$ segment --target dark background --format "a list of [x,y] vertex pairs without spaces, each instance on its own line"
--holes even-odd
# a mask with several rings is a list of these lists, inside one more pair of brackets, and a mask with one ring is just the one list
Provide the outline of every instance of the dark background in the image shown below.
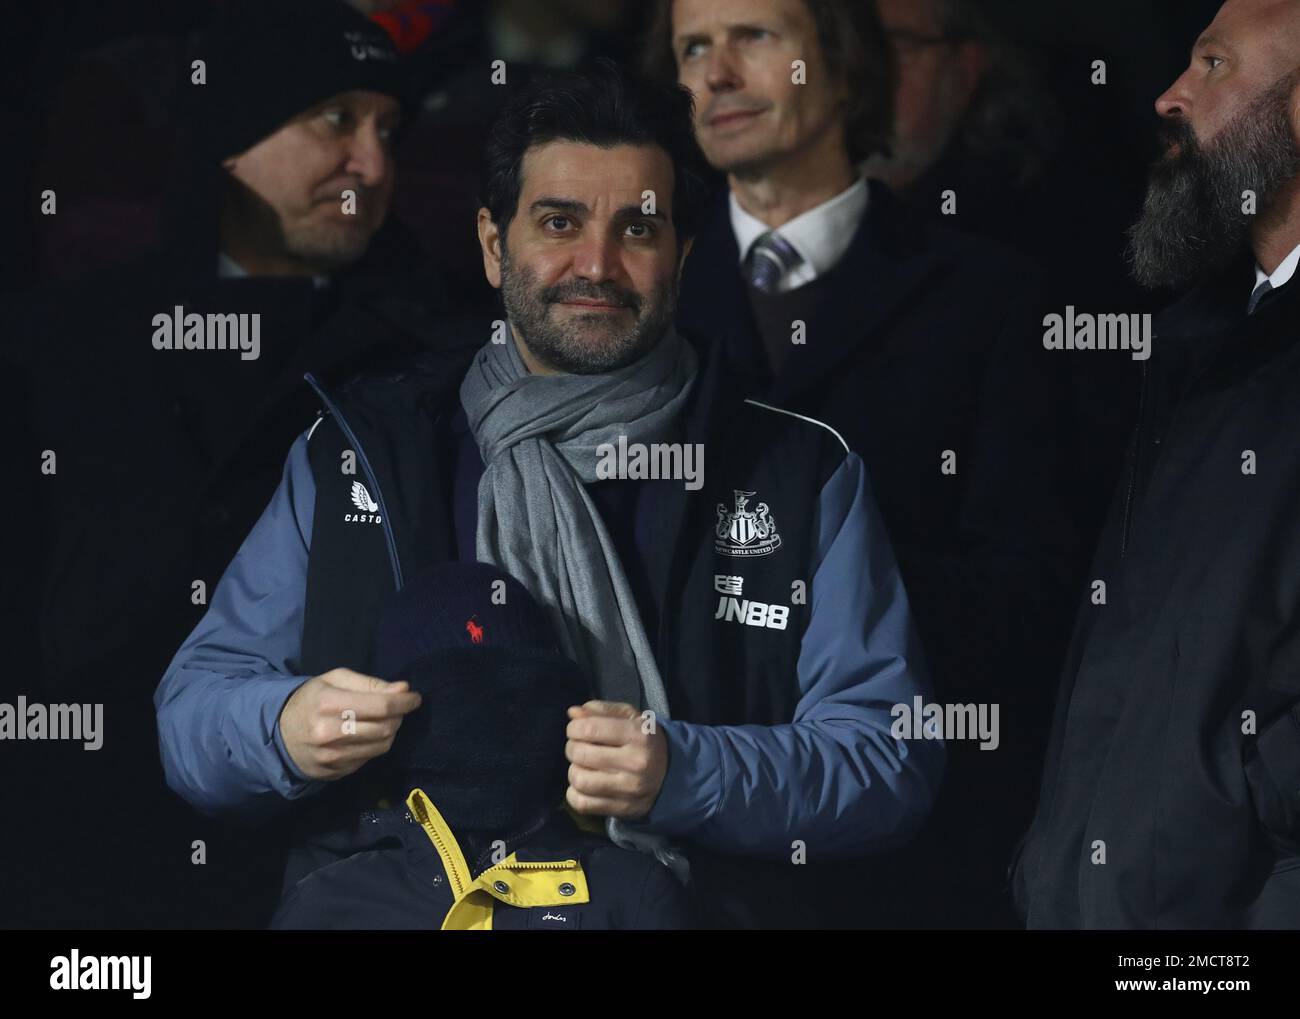
[[[6,98],[6,171],[17,178],[7,192],[0,264],[4,290],[17,291],[131,259],[157,239],[158,207],[167,175],[173,74],[169,61],[187,32],[200,24],[216,3],[199,0],[131,0],[127,2],[51,0],[40,4],[18,5],[5,13],[12,45],[0,67]],[[1088,195],[1062,194],[1062,202],[1137,204],[1154,118],[1152,102],[1183,69],[1190,44],[1218,10],[1217,0],[1091,0],[1087,3],[1042,4],[1029,0],[988,0],[1001,28],[1025,45],[1046,74],[1064,114],[1067,146],[1103,141],[1127,159],[1090,180]],[[425,79],[434,87],[454,81],[477,56],[448,29],[446,42],[421,55]],[[621,10],[624,30],[593,41],[594,48],[622,59],[634,54],[649,4],[609,0],[607,6]],[[472,162],[472,155],[443,139],[435,156],[443,165]],[[47,187],[59,192],[59,217],[41,217],[37,195]],[[1110,84],[1097,88],[1088,82],[1093,59],[1107,59]],[[468,21],[481,4],[461,0],[455,17]],[[439,183],[406,178],[398,191],[434,188]],[[429,154],[406,151],[402,160],[409,165]]]

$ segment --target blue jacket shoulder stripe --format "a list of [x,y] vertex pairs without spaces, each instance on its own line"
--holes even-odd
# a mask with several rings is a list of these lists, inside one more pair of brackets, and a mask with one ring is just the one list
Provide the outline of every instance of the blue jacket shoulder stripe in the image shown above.
[[820,426],[833,434],[843,447],[846,453],[852,453],[850,448],[839,432],[826,423],[810,417],[777,407],[769,405],[747,397],[744,402],[767,410],[786,415]]

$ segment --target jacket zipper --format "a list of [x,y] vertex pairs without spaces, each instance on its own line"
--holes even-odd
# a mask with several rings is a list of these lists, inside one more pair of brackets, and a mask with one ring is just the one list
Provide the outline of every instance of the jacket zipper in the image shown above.
[[[577,866],[577,860],[547,861],[516,861],[504,868],[511,871],[526,870],[567,870]],[[482,873],[504,867],[504,864],[497,864]]]
[[455,871],[456,867],[447,865],[451,858],[447,847],[432,824],[423,825],[427,834],[433,841],[446,871],[453,886],[453,902],[459,901],[466,893],[467,889],[461,884],[460,876]]
[[1148,362],[1143,360],[1142,364],[1137,425],[1135,430],[1133,452],[1126,491],[1121,537],[1121,559],[1125,555],[1130,531],[1132,509],[1139,464],[1143,449],[1142,445],[1148,385]]
[[386,509],[382,492],[364,451],[355,434],[339,411],[337,407],[311,373],[307,373],[303,376],[316,392],[328,410],[335,418],[358,457],[366,477],[374,491],[374,496],[378,504],[382,518],[381,523],[384,533],[394,579],[397,591],[401,591],[404,583],[389,515]]

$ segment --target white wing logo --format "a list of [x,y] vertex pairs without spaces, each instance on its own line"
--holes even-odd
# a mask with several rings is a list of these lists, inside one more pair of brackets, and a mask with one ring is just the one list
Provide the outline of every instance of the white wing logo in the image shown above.
[[364,485],[359,482],[354,482],[351,491],[351,497],[352,501],[357,508],[362,511],[371,513],[376,512],[379,508],[378,504],[373,501]]

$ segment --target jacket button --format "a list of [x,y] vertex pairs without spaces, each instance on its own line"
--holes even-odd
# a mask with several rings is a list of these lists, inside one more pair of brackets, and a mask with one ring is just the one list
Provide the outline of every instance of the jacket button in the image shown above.
[[443,882],[443,875],[435,875],[432,879],[432,885],[435,887],[440,887]]
[[576,893],[576,887],[570,883],[566,882],[559,885],[558,892],[563,896],[570,896]]
[[508,884],[500,880],[494,882],[494,888],[498,893],[506,894],[510,891]]

